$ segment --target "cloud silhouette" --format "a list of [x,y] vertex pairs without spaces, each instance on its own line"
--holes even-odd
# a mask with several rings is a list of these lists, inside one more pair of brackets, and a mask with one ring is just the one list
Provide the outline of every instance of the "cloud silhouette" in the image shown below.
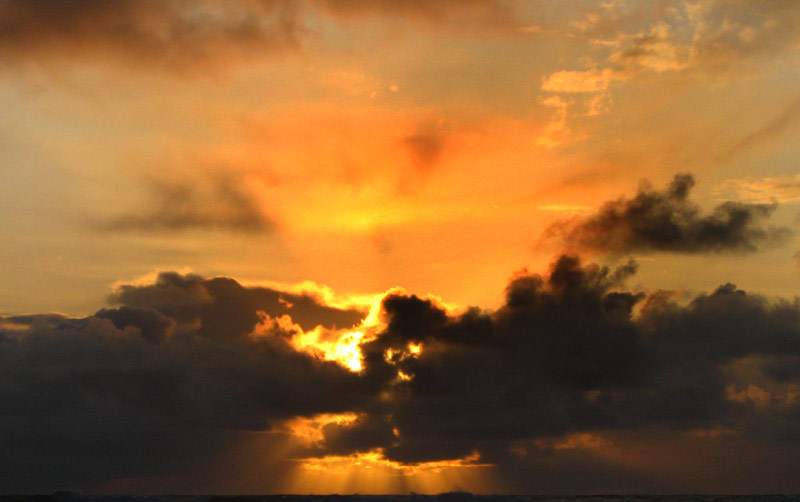
[[644,183],[632,199],[623,198],[605,203],[595,214],[555,223],[545,233],[545,239],[559,239],[568,249],[606,253],[650,252],[657,251],[690,254],[716,252],[754,252],[764,247],[781,243],[791,234],[786,228],[768,226],[763,223],[776,209],[776,204],[751,204],[731,201],[720,204],[709,214],[704,215],[698,206],[689,200],[689,194],[695,182],[691,174],[678,174],[666,189],[659,191]]
[[[114,479],[141,476],[168,477],[201,470],[192,455],[205,462],[224,457],[265,431],[274,448],[287,437],[286,420],[332,413],[352,413],[355,419],[322,425],[318,440],[292,451],[297,459],[380,451],[389,460],[409,465],[480,455],[481,462],[493,464],[516,486],[532,486],[522,467],[535,466],[554,475],[549,486],[569,486],[570,469],[598,473],[639,486],[661,486],[655,473],[631,472],[591,454],[635,436],[640,447],[664,437],[682,449],[689,437],[722,448],[718,441],[738,441],[737,452],[757,451],[772,440],[794,445],[800,438],[800,402],[795,396],[800,376],[800,302],[767,299],[742,291],[730,283],[680,304],[669,291],[630,292],[623,285],[637,270],[633,261],[612,270],[565,255],[557,258],[547,274],[517,272],[508,283],[503,304],[496,310],[448,310],[435,300],[393,290],[384,296],[371,338],[361,344],[364,368],[358,373],[291,344],[297,330],[356,328],[367,312],[332,307],[317,297],[261,287],[244,287],[233,279],[162,273],[153,284],[120,286],[109,299],[114,305],[82,319],[49,314],[0,318],[0,403],[1,463],[17,467],[0,473],[1,491],[39,491],[63,484],[92,487]],[[735,479],[736,466],[723,463],[720,476]]]

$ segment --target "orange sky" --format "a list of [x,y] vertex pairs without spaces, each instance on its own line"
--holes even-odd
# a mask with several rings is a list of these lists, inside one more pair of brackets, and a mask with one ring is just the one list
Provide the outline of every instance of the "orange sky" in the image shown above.
[[[791,303],[798,293],[797,214],[800,197],[800,9],[794,1],[473,0],[463,1],[338,0],[197,2],[130,0],[67,5],[0,0],[0,328],[21,331],[14,315],[57,312],[76,318],[95,313],[121,285],[153,285],[158,271],[232,277],[246,286],[268,285],[282,291],[311,291],[331,307],[355,306],[373,315],[359,327],[300,327],[292,317],[265,314],[251,333],[285,330],[297,352],[362,371],[359,346],[381,333],[380,298],[393,288],[432,299],[454,316],[473,304],[490,311],[506,306],[505,287],[522,270],[544,274],[562,250],[613,268],[635,259],[639,269],[626,285],[632,291],[670,290],[682,304],[725,283]],[[512,479],[468,451],[441,464],[398,463],[376,448],[329,457],[327,468],[293,455],[299,440],[283,429],[280,442],[264,430],[259,438],[292,460],[287,490],[303,490],[315,470],[328,469],[314,492],[514,490]],[[515,450],[574,454],[582,468],[607,461],[629,474],[644,457],[663,484],[627,477],[632,486],[671,486],[678,481],[655,454],[663,437],[636,438],[636,431],[593,431],[520,441]],[[632,200],[639,193],[684,208],[680,217],[698,225],[688,242],[655,242],[640,227],[598,220],[607,201]],[[744,229],[729,240],[702,237],[726,202],[746,209]],[[106,481],[111,492],[189,482],[177,475],[150,479],[145,475]],[[669,196],[670,183],[682,172],[694,176],[686,207]],[[728,396],[734,402],[756,402],[761,387],[745,379]],[[242,488],[261,486],[242,471]],[[675,443],[686,459],[686,434]],[[710,474],[706,486],[719,486]]]

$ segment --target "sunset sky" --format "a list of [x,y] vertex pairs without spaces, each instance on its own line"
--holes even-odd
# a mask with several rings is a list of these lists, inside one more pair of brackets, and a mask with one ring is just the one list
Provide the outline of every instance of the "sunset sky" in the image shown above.
[[800,492],[800,23],[800,3],[794,0],[117,0],[0,0],[0,466],[0,493],[51,492],[58,489],[121,493],[432,493],[458,489],[484,493]]

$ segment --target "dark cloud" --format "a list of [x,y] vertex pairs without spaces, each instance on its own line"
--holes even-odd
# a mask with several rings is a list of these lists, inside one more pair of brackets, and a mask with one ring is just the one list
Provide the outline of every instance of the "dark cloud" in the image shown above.
[[364,318],[365,312],[355,309],[341,309],[325,305],[322,300],[310,294],[296,294],[265,287],[244,287],[231,278],[221,277],[206,279],[192,274],[184,275],[172,272],[160,273],[153,285],[122,285],[108,298],[111,303],[139,309],[150,309],[184,324],[194,325],[199,324],[199,330],[211,338],[231,336],[237,338],[250,332],[259,319],[257,312],[262,311],[273,317],[288,315],[304,330],[309,330],[318,325],[331,329],[354,327]]
[[6,62],[13,62],[57,59],[90,61],[100,59],[179,71],[194,70],[198,65],[225,64],[244,58],[249,58],[296,48],[303,30],[296,20],[296,3],[281,0],[235,1],[222,4],[208,1],[194,2],[141,0],[64,2],[59,0],[1,0],[0,5],[0,54]]
[[313,320],[329,327],[357,324],[365,313],[325,306],[312,296],[293,294],[267,288],[245,288],[229,278],[210,279],[166,273],[150,286],[121,286],[111,298],[122,306],[103,310],[88,318],[70,319],[59,316],[22,316],[3,318],[0,327],[0,399],[4,403],[0,415],[0,463],[18,467],[0,472],[0,492],[51,491],[63,485],[89,487],[116,478],[178,475],[203,468],[202,463],[216,462],[252,431],[263,431],[291,416],[350,410],[373,394],[356,375],[333,362],[327,362],[297,351],[288,344],[288,334],[276,326],[258,336],[249,336],[259,319],[257,310],[276,317],[290,312],[305,327]]
[[[163,273],[150,285],[121,285],[110,298],[115,306],[78,320],[57,315],[3,317],[0,322],[0,463],[17,467],[0,473],[0,490],[7,492],[52,490],[59,486],[92,488],[115,479],[159,479],[201,473],[234,491],[243,489],[202,468],[254,442],[281,452],[283,420],[345,411],[357,414],[356,421],[323,425],[320,440],[293,451],[294,458],[382,450],[388,459],[409,464],[466,457],[476,451],[506,479],[510,490],[575,491],[574,473],[586,474],[583,492],[613,486],[618,490],[720,489],[724,480],[738,480],[741,472],[762,472],[746,460],[748,452],[766,453],[775,440],[790,446],[800,439],[800,302],[764,299],[727,284],[682,304],[670,292],[627,292],[623,283],[637,271],[633,262],[614,269],[583,263],[576,257],[560,256],[545,275],[517,272],[508,284],[503,304],[495,312],[472,308],[455,314],[432,299],[398,292],[387,293],[381,304],[382,326],[362,347],[364,368],[359,374],[295,349],[289,342],[292,334],[287,324],[261,322],[287,315],[305,331],[316,326],[353,328],[366,313],[331,307],[318,298],[264,287],[244,287],[232,279]],[[714,464],[716,478],[681,482],[679,464],[697,465],[694,451],[700,448]],[[775,450],[778,474],[763,478],[797,490],[790,454]],[[741,491],[767,489],[754,477],[751,483],[733,484]],[[549,479],[530,481],[530,469],[548,473]],[[614,451],[608,459],[593,452]]]
[[120,232],[167,232],[199,229],[204,230],[219,230],[250,233],[263,233],[272,231],[276,224],[262,211],[257,200],[231,176],[220,173],[199,179],[151,179],[146,183],[150,200],[144,207],[134,212],[110,218],[94,225],[98,230]]
[[100,61],[135,67],[156,68],[180,74],[203,74],[206,70],[234,64],[241,61],[299,50],[311,30],[305,24],[305,19],[313,15],[330,15],[339,20],[367,14],[381,15],[387,18],[427,23],[433,26],[462,29],[465,25],[487,29],[510,31],[515,29],[513,10],[506,2],[477,0],[459,1],[438,1],[418,0],[399,2],[387,1],[331,0],[312,2],[285,0],[179,1],[133,0],[68,2],[57,0],[1,0],[0,5],[0,55],[6,63],[52,62],[89,63]]
[[[386,329],[377,339],[364,345],[367,378],[381,381],[393,398],[374,402],[369,411],[376,417],[385,417],[398,434],[385,443],[385,454],[392,459],[410,463],[466,456],[477,449],[485,459],[513,470],[523,465],[552,470],[554,461],[580,469],[593,465],[593,469],[650,486],[660,486],[654,477],[612,469],[576,446],[551,451],[537,441],[554,437],[553,445],[571,434],[609,434],[613,431],[668,430],[678,440],[693,431],[729,427],[737,434],[777,434],[787,440],[798,432],[798,404],[783,385],[788,381],[797,384],[796,359],[800,352],[800,304],[770,301],[726,285],[685,305],[674,304],[663,291],[648,296],[615,290],[636,269],[632,263],[615,270],[581,265],[577,259],[564,256],[555,263],[547,277],[521,272],[508,285],[505,304],[493,313],[475,309],[453,316],[431,301],[407,295],[389,295],[383,301]],[[771,389],[775,406],[767,409],[746,397],[750,385],[735,381],[734,364],[751,359],[761,361],[762,384]],[[331,447],[338,453],[347,452],[342,433],[331,437]],[[410,343],[422,343],[421,355],[397,355]],[[355,439],[360,422],[349,427],[354,451],[366,447]],[[369,437],[379,437],[375,422],[365,422]],[[524,449],[524,462],[508,452]],[[569,486],[551,478],[546,485]],[[401,372],[411,380],[397,379]]]
[[623,198],[605,203],[594,215],[556,223],[546,231],[546,238],[562,240],[568,249],[613,253],[643,252],[656,251],[684,253],[733,252],[753,252],[763,247],[780,243],[790,234],[788,229],[765,226],[763,222],[776,210],[776,204],[748,204],[737,202],[726,202],[717,206],[710,214],[702,214],[700,208],[689,200],[689,194],[694,184],[693,176],[679,173],[665,190],[659,191],[644,183],[632,199]]

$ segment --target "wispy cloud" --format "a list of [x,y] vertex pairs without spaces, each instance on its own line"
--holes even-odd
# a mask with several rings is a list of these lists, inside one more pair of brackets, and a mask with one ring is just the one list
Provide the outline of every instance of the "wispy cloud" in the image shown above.
[[191,230],[217,230],[256,233],[270,232],[275,228],[275,224],[264,212],[257,200],[230,174],[217,173],[196,179],[175,179],[151,178],[146,183],[148,199],[145,205],[138,210],[103,220],[94,224],[95,228],[103,231],[126,232],[171,232]]

